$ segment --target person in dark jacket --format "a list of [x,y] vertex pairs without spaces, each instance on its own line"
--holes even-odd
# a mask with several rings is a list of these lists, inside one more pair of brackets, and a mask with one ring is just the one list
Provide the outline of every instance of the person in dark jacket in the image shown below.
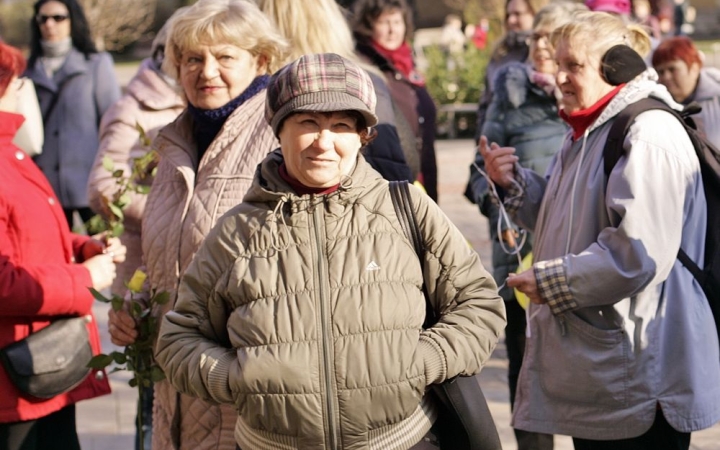
[[437,202],[438,198],[437,185],[437,167],[435,149],[436,107],[425,86],[425,79],[416,71],[411,49],[407,41],[412,33],[412,25],[411,12],[405,0],[357,0],[354,4],[351,26],[356,40],[358,52],[365,57],[385,74],[391,95],[401,112],[400,117],[412,128],[415,138],[416,148],[420,156],[420,171],[418,178],[431,198]]
[[383,75],[377,68],[367,63],[363,64],[355,52],[354,43],[351,32],[341,9],[334,0],[297,1],[293,0],[257,0],[258,6],[274,23],[291,44],[291,53],[286,60],[287,64],[305,54],[320,53],[336,53],[361,65],[368,73],[373,83],[378,100],[376,111],[379,121],[376,127],[377,137],[363,149],[363,154],[367,162],[388,181],[403,180],[413,181],[414,177],[403,153],[395,121],[393,101]]
[[[45,177],[27,154],[11,142],[25,118],[15,113],[18,93],[24,81],[18,77],[24,69],[25,61],[18,49],[0,42],[0,349],[10,345],[49,325],[51,321],[60,316],[92,316],[93,297],[88,288],[104,289],[110,286],[115,275],[115,263],[124,261],[125,249],[115,237],[104,243],[99,240],[70,233],[60,205]],[[82,400],[94,398],[111,392],[107,377],[103,370],[93,370],[78,386],[67,392],[48,399],[32,398],[23,393],[14,385],[4,367],[0,364],[0,450],[48,450],[57,449],[80,450],[79,442],[75,426],[75,404]],[[92,319],[87,322],[90,342],[94,354],[100,353],[100,341],[96,321]]]
[[98,131],[102,114],[121,96],[120,88],[115,75],[112,59],[108,53],[97,51],[93,42],[85,15],[77,0],[38,0],[34,5],[34,14],[31,24],[31,52],[26,76],[32,79],[35,85],[44,121],[45,135],[43,150],[34,160],[46,176],[61,203],[68,223],[72,229],[73,213],[77,211],[84,223],[94,215],[88,203],[86,186],[99,143]]
[[[550,33],[556,28],[570,20],[575,11],[588,9],[581,4],[568,1],[557,1],[540,9],[534,18],[532,32],[529,41],[529,56],[526,62],[511,62],[502,67],[495,78],[495,88],[481,133],[485,141],[516,148],[521,164],[541,174],[545,172],[552,158],[562,143],[568,128],[559,115],[558,104],[560,93],[555,84],[557,66],[554,60],[554,52],[549,40]],[[512,223],[504,222],[497,202],[492,201],[488,181],[475,167],[484,168],[484,160],[478,152],[474,164],[470,166],[470,179],[469,183],[472,199],[479,207],[481,213],[489,219],[494,275],[496,282],[503,285],[509,274],[515,272],[519,265],[517,251],[522,258],[532,251],[530,236],[520,250]],[[518,302],[512,289],[505,286],[499,291],[505,301],[508,321],[505,331],[506,350],[509,362],[508,375],[511,409],[514,405],[516,389],[524,352],[526,320],[525,311]],[[519,450],[540,450],[553,448],[553,435],[541,433],[533,433],[517,429],[515,433]]]
[[505,21],[506,33],[496,45],[486,68],[483,91],[479,100],[476,127],[476,141],[478,141],[485,121],[486,113],[492,99],[495,74],[506,64],[510,62],[523,62],[527,59],[529,52],[528,40],[532,27],[534,14],[545,4],[548,0],[506,0],[505,9]]

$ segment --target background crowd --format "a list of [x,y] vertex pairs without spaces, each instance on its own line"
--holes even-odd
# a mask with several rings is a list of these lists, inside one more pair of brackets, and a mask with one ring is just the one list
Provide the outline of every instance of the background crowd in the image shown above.
[[[201,0],[174,13],[158,33],[132,80],[121,91],[110,54],[96,49],[84,11],[76,0],[38,0],[34,4],[29,55],[0,42],[0,348],[21,341],[61,317],[86,316],[94,354],[100,352],[89,287],[127,297],[127,281],[138,268],[147,275],[143,292],[167,292],[171,301],[151,313],[162,323],[155,357],[168,378],[143,389],[139,399],[146,449],[382,448],[415,449],[449,448],[432,426],[439,414],[425,390],[454,377],[478,374],[503,330],[509,360],[508,383],[518,449],[553,449],[553,434],[571,435],[576,449],[689,449],[691,433],[720,421],[720,349],[704,292],[676,257],[680,248],[694,261],[704,261],[706,202],[698,160],[680,122],[662,110],[641,113],[625,137],[620,161],[603,177],[603,151],[616,116],[628,105],[650,96],[677,111],[694,102],[703,108],[695,117],[703,137],[720,148],[720,70],[710,67],[687,32],[693,13],[687,2],[674,1],[671,12],[642,0],[507,0],[502,34],[492,31],[486,16],[464,27],[460,16],[447,16],[438,45],[459,65],[465,48],[489,49],[489,63],[475,81],[483,90],[478,100],[474,155],[465,195],[490,222],[492,277],[438,206],[437,108],[413,54],[413,8],[404,0],[354,0],[344,8],[332,0]],[[6,368],[0,367],[0,449],[78,448],[74,403],[110,392],[105,371],[94,369],[80,385],[49,399],[29,398],[13,386]],[[387,184],[408,181],[425,253],[417,256],[396,219]],[[107,220],[119,216],[112,199],[122,178],[149,186],[122,197],[122,234],[73,234],[96,214]],[[109,334],[114,345],[133,345],[140,331],[127,307],[109,311]],[[151,158],[145,174],[134,172],[134,160]],[[424,320],[435,311],[437,324]]]

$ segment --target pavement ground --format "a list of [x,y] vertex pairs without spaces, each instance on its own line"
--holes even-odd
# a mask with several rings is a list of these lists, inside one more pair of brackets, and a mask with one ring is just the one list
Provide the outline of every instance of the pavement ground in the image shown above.
[[[110,375],[113,392],[109,395],[77,404],[77,424],[83,450],[132,450],[135,430],[134,423],[137,394],[135,389],[128,387],[127,380],[131,377],[125,372],[117,372]],[[487,220],[462,196],[468,177],[468,166],[475,154],[472,140],[447,140],[437,142],[437,155],[439,171],[439,204],[452,221],[456,224],[479,254],[486,267],[490,270],[491,258],[491,247],[488,235]],[[517,449],[510,423],[509,395],[506,378],[507,364],[504,344],[501,340],[479,378],[505,450]],[[691,446],[693,450],[720,450],[720,423],[711,428],[693,433]],[[110,343],[107,331],[107,305],[96,303],[95,311],[101,332],[103,349],[106,353],[117,349]],[[555,436],[555,450],[573,450],[572,441],[566,436]]]

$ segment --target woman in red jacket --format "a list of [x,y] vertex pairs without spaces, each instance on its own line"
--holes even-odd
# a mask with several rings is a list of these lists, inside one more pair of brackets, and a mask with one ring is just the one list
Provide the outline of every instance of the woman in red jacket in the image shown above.
[[[91,315],[93,298],[88,288],[104,289],[110,286],[115,276],[115,263],[124,260],[125,249],[117,239],[100,240],[73,234],[69,230],[62,208],[46,178],[28,156],[11,142],[24,117],[16,114],[17,92],[24,82],[17,77],[25,68],[25,60],[17,49],[0,42],[0,348],[21,340],[49,324],[54,317]],[[23,396],[10,380],[4,368],[0,365],[0,449],[80,449],[75,426],[75,402],[109,393],[110,389],[104,371],[94,371],[79,385],[69,392],[50,399],[42,400]],[[94,353],[99,353],[101,344],[94,319],[87,325]]]

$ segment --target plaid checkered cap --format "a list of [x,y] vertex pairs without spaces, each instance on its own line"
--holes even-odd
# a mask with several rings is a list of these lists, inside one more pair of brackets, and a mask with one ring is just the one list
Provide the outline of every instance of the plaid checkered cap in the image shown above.
[[354,63],[336,54],[327,53],[304,55],[272,75],[267,90],[267,96],[265,108],[265,118],[277,136],[281,125],[285,118],[293,113],[304,111],[329,112],[350,110],[359,112],[364,118],[368,127],[376,125],[378,120],[375,114],[376,97],[373,84],[367,72]]

